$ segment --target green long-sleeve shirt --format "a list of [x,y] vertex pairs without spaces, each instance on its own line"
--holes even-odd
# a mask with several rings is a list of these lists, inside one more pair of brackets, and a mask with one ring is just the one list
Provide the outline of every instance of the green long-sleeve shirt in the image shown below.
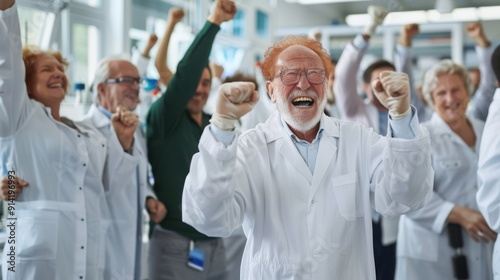
[[201,128],[187,111],[187,104],[194,95],[204,69],[207,65],[213,42],[220,27],[207,21],[202,29],[198,34],[182,59],[179,63],[175,74],[169,84],[166,91],[151,107],[147,116],[147,133],[148,155],[155,181],[154,190],[159,200],[163,202],[168,211],[167,216],[160,224],[162,228],[174,231],[188,238],[196,240],[210,238],[182,222],[182,195],[185,179],[188,173],[192,156],[198,152],[198,144],[204,128],[209,124],[210,115],[203,114]]

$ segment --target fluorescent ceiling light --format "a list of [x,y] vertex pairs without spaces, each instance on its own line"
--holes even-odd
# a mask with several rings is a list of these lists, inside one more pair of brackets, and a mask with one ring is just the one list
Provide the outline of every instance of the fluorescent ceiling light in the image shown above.
[[491,20],[498,19],[500,16],[500,6],[491,6],[487,7],[482,7],[478,8],[478,12],[480,19],[485,20]]
[[403,25],[408,23],[408,19],[411,19],[411,22],[419,24],[420,23],[425,23],[427,19],[427,13],[424,11],[410,11],[406,12],[392,12],[387,15],[387,17],[384,22],[385,24],[394,25]]
[[286,2],[293,3],[297,3],[305,5],[316,4],[338,3],[345,2],[355,2],[370,1],[368,0],[285,0]]
[[[459,8],[455,9],[450,13],[444,14],[440,13],[436,10],[430,10],[426,11],[422,10],[418,11],[398,12],[391,12],[384,21],[383,25],[402,25],[410,23],[422,23],[445,22],[464,22],[484,20],[500,20],[500,6],[488,6],[490,7],[472,8]],[[370,20],[370,16],[367,14],[355,14],[346,16],[346,23],[350,26],[358,27],[366,25]]]

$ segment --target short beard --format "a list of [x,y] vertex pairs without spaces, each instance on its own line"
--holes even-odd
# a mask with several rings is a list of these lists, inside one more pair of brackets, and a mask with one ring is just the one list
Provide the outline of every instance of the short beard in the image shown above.
[[[318,106],[318,110],[313,118],[309,120],[300,119],[300,116],[293,116],[289,109],[289,100],[282,100],[280,95],[278,95],[276,105],[278,110],[280,114],[288,125],[289,125],[296,130],[305,133],[313,128],[318,124],[320,120],[327,102],[326,96],[324,95]],[[294,93],[288,98],[293,99]],[[306,93],[300,95],[312,96]],[[315,102],[319,102],[316,99]]]

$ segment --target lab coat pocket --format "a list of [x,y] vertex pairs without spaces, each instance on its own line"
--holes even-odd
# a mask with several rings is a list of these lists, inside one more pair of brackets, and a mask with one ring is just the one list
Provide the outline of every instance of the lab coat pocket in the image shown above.
[[405,216],[401,216],[400,220],[397,251],[397,255],[400,256],[423,260],[434,262],[436,262],[438,258],[438,250],[439,236],[435,233],[427,229]]
[[357,190],[357,174],[358,173],[354,172],[332,178],[332,184],[336,201],[341,215],[344,218],[348,221],[354,221],[358,217],[364,216],[358,201],[360,199],[359,194]]
[[20,260],[52,260],[56,259],[57,249],[59,213],[55,211],[41,210],[17,210],[18,219],[17,219],[18,227],[16,231],[16,235],[17,255]]

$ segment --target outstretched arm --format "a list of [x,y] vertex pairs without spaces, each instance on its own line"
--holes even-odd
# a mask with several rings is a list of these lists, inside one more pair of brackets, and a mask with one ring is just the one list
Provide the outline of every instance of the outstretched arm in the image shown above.
[[[169,83],[166,91],[157,101],[153,103],[148,113],[147,122],[149,127],[157,127],[147,131],[154,131],[155,130],[165,132],[172,128],[180,116],[185,113],[186,107],[189,101],[194,95],[204,69],[207,65],[213,42],[222,22],[231,20],[236,13],[236,7],[233,1],[227,0],[217,0],[215,7],[208,18],[204,26],[194,39],[181,61],[178,63],[176,72]],[[148,138],[152,136],[148,132]]]
[[167,85],[172,77],[173,75],[172,71],[168,68],[167,63],[167,56],[170,39],[176,24],[181,21],[184,16],[184,11],[179,8],[173,8],[169,10],[167,22],[167,26],[165,32],[158,49],[155,60],[155,66],[157,69],[160,77],[159,79],[162,84]]
[[15,1],[7,0],[9,1],[0,1],[0,97],[0,137],[6,137],[14,134],[18,127],[22,125],[24,121],[24,117],[28,111],[28,96],[26,91],[25,76],[25,71],[22,56],[22,50],[19,19]]
[[137,68],[141,77],[143,77],[147,75],[147,68],[149,63],[150,57],[150,51],[153,47],[157,41],[158,37],[154,34],[150,34],[150,35],[142,52],[135,51],[132,55],[131,61]]
[[420,98],[416,89],[414,81],[412,61],[413,57],[411,48],[413,39],[419,32],[419,24],[408,24],[403,26],[400,39],[396,49],[395,64],[396,71],[403,72],[407,74],[409,78],[411,94],[411,104],[415,106],[417,110],[418,115],[421,122],[426,121],[430,116],[426,115],[425,107]]
[[485,34],[481,23],[475,22],[476,23],[471,23],[466,26],[466,30],[468,35],[476,41],[476,52],[478,56],[479,65],[481,76],[480,82],[476,93],[473,98],[473,107],[469,109],[475,117],[484,121],[486,121],[489,107],[493,99],[496,87],[495,80],[491,63],[491,58],[494,48],[491,47],[491,44]]

